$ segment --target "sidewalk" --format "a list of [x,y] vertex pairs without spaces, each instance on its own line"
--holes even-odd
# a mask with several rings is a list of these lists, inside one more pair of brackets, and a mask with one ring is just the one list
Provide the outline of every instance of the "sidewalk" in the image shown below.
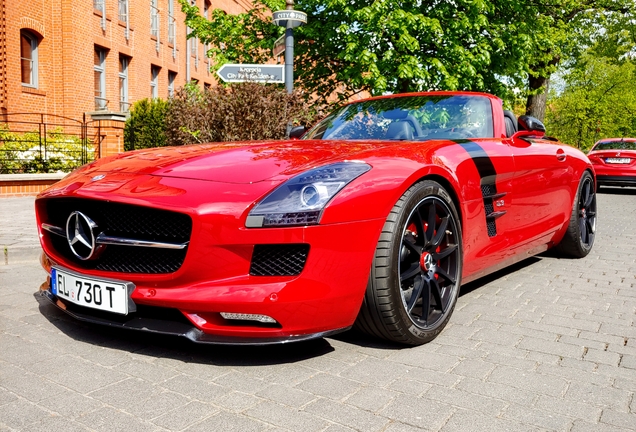
[[40,246],[37,231],[34,205],[35,197],[31,196],[21,197],[0,198],[0,266],[38,260],[40,253]]

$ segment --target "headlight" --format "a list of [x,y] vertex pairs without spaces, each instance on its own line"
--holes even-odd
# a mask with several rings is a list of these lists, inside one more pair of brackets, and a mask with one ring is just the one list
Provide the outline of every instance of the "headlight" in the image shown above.
[[266,227],[311,225],[319,223],[322,211],[328,202],[345,186],[356,178],[372,168],[368,164],[359,162],[341,162],[313,169],[290,179],[278,187],[268,195],[251,210],[246,221],[246,227]]

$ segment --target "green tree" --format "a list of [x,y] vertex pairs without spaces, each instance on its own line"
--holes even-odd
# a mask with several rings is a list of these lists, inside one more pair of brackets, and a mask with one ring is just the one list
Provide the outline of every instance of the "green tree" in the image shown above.
[[[309,93],[326,98],[336,93],[343,100],[363,90],[375,94],[436,89],[469,89],[501,92],[501,82],[496,78],[498,71],[491,62],[491,53],[501,51],[504,47],[498,31],[490,26],[486,16],[493,13],[492,4],[485,0],[462,0],[430,4],[417,1],[299,0],[296,8],[309,14],[308,25],[295,29],[296,42],[295,53],[297,83]],[[180,0],[188,26],[194,29],[192,34],[212,46],[210,53],[218,67],[225,62],[262,62],[270,58],[270,48],[284,30],[271,22],[271,10],[284,9],[284,2],[279,0],[254,0],[253,10],[237,15],[228,15],[218,10],[213,11],[209,22],[200,16],[198,8],[189,5],[187,0]]]
[[[527,95],[527,112],[542,119],[550,76],[564,61],[576,56],[591,43],[584,42],[600,31],[603,21],[612,14],[633,17],[636,12],[632,0],[522,0],[516,3],[505,0],[458,0],[451,2],[438,2],[395,0],[298,0],[295,8],[308,13],[308,25],[295,29],[296,83],[308,92],[326,98],[336,94],[343,100],[358,92],[368,91],[375,95],[390,92],[418,91],[436,89],[489,91],[511,101],[518,95]],[[226,62],[263,62],[270,58],[270,48],[284,30],[271,22],[271,10],[284,9],[284,0],[253,0],[254,9],[242,14],[231,16],[219,10],[214,11],[209,21],[200,16],[198,8],[189,5],[187,0],[180,0],[188,26],[194,29],[193,35],[212,46],[210,52],[218,67]]]
[[636,82],[636,66],[632,61],[616,62],[613,58],[597,57],[587,54],[580,58],[580,62],[564,76],[565,88],[562,93],[551,97],[546,116],[546,123],[550,133],[563,141],[586,150],[596,141],[603,138],[636,136],[636,86],[632,83]]

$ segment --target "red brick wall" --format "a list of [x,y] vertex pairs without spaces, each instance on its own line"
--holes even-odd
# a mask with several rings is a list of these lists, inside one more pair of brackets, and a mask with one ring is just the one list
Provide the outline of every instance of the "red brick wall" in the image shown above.
[[[130,103],[150,96],[151,65],[159,66],[158,89],[159,97],[168,97],[168,71],[176,72],[175,89],[186,83],[186,29],[178,0],[173,0],[177,30],[176,40],[177,56],[174,60],[172,45],[168,45],[168,0],[158,0],[160,23],[159,52],[151,35],[150,24],[150,0],[129,0],[130,20],[130,39],[125,39],[125,24],[118,20],[118,0],[106,0],[106,30],[101,29],[101,14],[94,10],[92,0],[2,0],[0,7],[0,108],[0,113],[39,112],[81,119],[82,113],[94,111],[94,46],[98,45],[107,49],[106,66],[106,95],[109,111],[119,111],[119,55],[123,54],[131,58],[128,71],[128,98]],[[38,49],[38,89],[31,89],[21,84],[20,65],[20,29],[28,29],[41,37]],[[203,45],[198,43],[199,63],[197,68],[191,58],[191,79],[197,79],[200,85],[216,83],[215,76],[208,71]],[[230,13],[238,13],[251,7],[249,0],[211,0],[211,8],[222,8]],[[203,10],[203,0],[196,0],[196,4]]]

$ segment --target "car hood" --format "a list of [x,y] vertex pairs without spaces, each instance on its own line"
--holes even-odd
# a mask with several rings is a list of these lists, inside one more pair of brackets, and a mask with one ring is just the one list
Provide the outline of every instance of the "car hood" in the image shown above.
[[142,174],[232,183],[252,183],[274,178],[278,176],[288,177],[312,168],[334,162],[354,159],[365,152],[394,144],[394,142],[348,142],[313,140],[294,140],[286,141],[214,143],[199,145],[151,149],[124,153],[114,157],[102,159],[92,164],[87,171],[92,173]]

